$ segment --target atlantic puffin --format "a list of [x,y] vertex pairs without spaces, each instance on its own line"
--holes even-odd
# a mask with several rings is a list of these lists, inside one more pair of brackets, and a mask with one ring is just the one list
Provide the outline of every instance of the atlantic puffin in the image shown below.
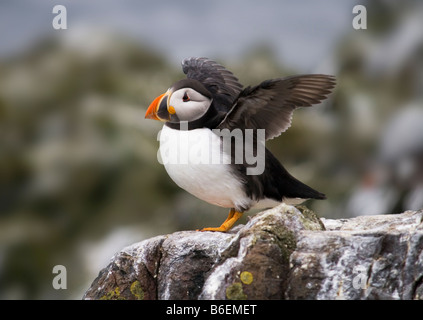
[[[255,86],[244,87],[233,74],[224,67],[211,59],[194,57],[182,60],[182,70],[186,74],[186,78],[176,82],[167,91],[156,98],[148,107],[144,118],[165,122],[160,134],[159,153],[167,173],[178,186],[200,199],[212,204],[230,209],[229,215],[220,227],[204,228],[198,231],[228,231],[245,212],[252,208],[264,208],[273,207],[283,202],[295,205],[309,199],[326,199],[325,194],[317,191],[296,179],[288,172],[271,152],[261,144],[258,132],[264,141],[278,136],[290,127],[294,109],[301,107],[308,107],[319,103],[326,98],[335,85],[335,78],[329,75],[317,74],[307,74],[267,80]],[[252,148],[254,154],[264,162],[263,168],[259,174],[248,174],[248,169],[252,167],[243,154],[242,161],[235,161],[234,149],[237,142],[232,138],[230,147],[223,146],[224,137],[220,133],[224,131],[231,133],[235,131],[242,134],[249,131],[254,133],[249,145],[245,144],[245,149]],[[205,161],[192,160],[185,155],[191,152],[190,146],[195,146],[194,155],[202,154],[201,159]],[[206,161],[212,159],[210,154],[217,155],[218,161]]]

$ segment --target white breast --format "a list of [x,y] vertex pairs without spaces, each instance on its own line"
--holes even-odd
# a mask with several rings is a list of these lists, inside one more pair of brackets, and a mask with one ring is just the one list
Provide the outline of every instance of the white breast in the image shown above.
[[160,134],[160,145],[159,154],[167,172],[172,179],[177,185],[200,199],[215,205],[228,208],[239,207],[250,207],[252,200],[246,196],[241,183],[231,172],[230,163],[230,156],[221,152],[221,143],[220,138],[209,129],[203,128],[186,131],[177,130],[164,126]]

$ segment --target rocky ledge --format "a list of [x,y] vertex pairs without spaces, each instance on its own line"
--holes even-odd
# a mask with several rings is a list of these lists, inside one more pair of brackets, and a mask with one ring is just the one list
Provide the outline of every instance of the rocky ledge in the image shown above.
[[364,216],[341,220],[320,219],[311,211],[303,207],[297,208],[283,204],[277,207],[257,214],[245,225],[241,225],[226,233],[184,231],[152,238],[129,246],[116,253],[109,264],[99,274],[85,294],[83,299],[423,299],[423,211],[408,211],[401,214],[391,215]]

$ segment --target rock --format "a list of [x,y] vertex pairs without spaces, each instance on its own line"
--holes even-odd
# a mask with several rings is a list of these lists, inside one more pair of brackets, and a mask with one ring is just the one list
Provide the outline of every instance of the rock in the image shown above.
[[423,211],[411,211],[396,215],[363,216],[357,218],[336,220],[320,219],[311,211],[303,207],[297,208],[283,204],[277,207],[257,214],[244,226],[240,225],[227,233],[186,231],[155,237],[132,245],[115,254],[109,265],[102,270],[84,295],[84,299],[303,299],[423,299]]
[[326,228],[325,232],[314,232],[304,231],[299,236],[296,249],[291,256],[291,267],[286,297],[290,299],[423,299],[423,210],[418,211],[409,211],[402,214],[392,215],[363,216],[351,219],[333,220],[322,219]]

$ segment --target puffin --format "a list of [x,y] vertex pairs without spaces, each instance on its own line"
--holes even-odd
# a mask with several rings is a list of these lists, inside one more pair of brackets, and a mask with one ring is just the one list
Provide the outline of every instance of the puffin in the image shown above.
[[[146,111],[145,118],[164,122],[158,138],[160,145],[158,155],[170,178],[180,187],[200,199],[214,205],[230,209],[227,219],[218,227],[208,227],[197,230],[202,231],[227,232],[245,212],[253,208],[269,208],[280,204],[297,205],[309,199],[327,199],[324,194],[301,182],[290,174],[272,153],[264,145],[266,141],[277,137],[290,127],[294,110],[300,107],[309,107],[320,103],[330,94],[336,83],[334,76],[321,74],[306,74],[266,80],[257,85],[244,87],[231,71],[215,61],[204,57],[193,57],[182,60],[182,70],[187,77],[176,82],[165,92],[153,100]],[[260,160],[260,169],[253,170]],[[257,159],[256,164],[252,163],[251,159]]]

